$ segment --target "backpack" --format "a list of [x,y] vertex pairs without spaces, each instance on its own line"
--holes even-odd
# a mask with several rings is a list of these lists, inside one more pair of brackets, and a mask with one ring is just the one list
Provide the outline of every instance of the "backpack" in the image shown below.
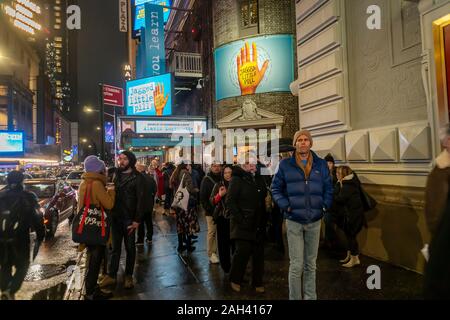
[[21,229],[20,208],[21,197],[18,197],[15,201],[11,202],[8,196],[2,196],[0,199],[0,243],[4,244],[13,242],[15,240],[19,237],[19,230]]

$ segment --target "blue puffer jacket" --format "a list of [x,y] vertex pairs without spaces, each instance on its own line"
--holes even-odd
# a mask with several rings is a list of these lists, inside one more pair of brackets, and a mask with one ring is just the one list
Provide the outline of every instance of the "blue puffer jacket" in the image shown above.
[[[278,171],[273,179],[272,186],[272,193],[273,199],[277,204],[285,213],[285,218],[303,224],[309,224],[318,221],[323,217],[323,208],[330,208],[333,200],[333,189],[331,177],[325,160],[319,158],[312,150],[313,162],[309,180],[305,181],[305,175],[303,171],[297,164],[295,158],[295,153],[292,158],[282,160],[279,165]],[[286,212],[290,206],[292,212]]]

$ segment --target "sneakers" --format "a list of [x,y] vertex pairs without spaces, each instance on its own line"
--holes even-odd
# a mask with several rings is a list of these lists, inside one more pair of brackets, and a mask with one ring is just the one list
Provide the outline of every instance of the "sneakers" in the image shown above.
[[0,296],[0,300],[15,300],[15,295],[10,293],[9,291],[3,291]]
[[213,264],[218,264],[220,262],[219,259],[215,253],[213,253],[209,259],[210,263]]
[[351,268],[355,266],[360,265],[359,255],[355,256],[351,255],[351,256],[348,262],[347,263],[342,265],[342,267],[349,268]]
[[105,288],[103,287],[114,286],[116,284],[116,280],[110,276],[108,275],[106,275],[102,280],[100,283],[100,287]]
[[133,277],[131,276],[125,276],[124,288],[127,289],[132,289],[134,286]]
[[107,300],[113,297],[113,293],[111,292],[107,292],[102,290],[98,290],[93,294],[84,296],[84,300]]
[[148,245],[152,245],[152,240],[150,239],[146,239],[147,246]]
[[232,290],[236,292],[240,292],[241,290],[241,286],[238,284],[236,284],[232,282],[230,283],[231,285]]

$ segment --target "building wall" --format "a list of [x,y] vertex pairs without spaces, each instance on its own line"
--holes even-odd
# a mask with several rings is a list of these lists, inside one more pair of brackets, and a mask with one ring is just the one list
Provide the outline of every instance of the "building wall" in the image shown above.
[[[424,200],[423,193],[433,157],[432,137],[422,76],[422,61],[420,16],[417,2],[398,0],[302,0],[296,3],[299,76],[300,86],[299,97],[300,126],[312,131],[315,140],[313,149],[323,156],[330,151],[339,162],[349,164],[358,174],[368,192],[380,202],[376,209],[368,215],[368,229],[364,229],[359,236],[362,253],[417,271],[423,271],[424,260],[419,251],[429,240],[423,214]],[[378,5],[381,9],[381,30],[369,30],[366,23],[369,16],[366,12],[369,5]]]
[[[294,1],[288,0],[258,0],[259,25],[252,35],[248,32],[241,30],[240,23],[240,1],[236,0],[221,0],[213,2],[213,17],[214,47],[216,48],[227,43],[246,37],[267,34],[294,33],[295,28],[294,7]],[[292,137],[296,130],[298,130],[298,121],[297,98],[290,93],[265,93],[248,96],[224,99],[220,101],[216,101],[214,96],[213,118],[217,121],[240,109],[244,99],[251,98],[258,105],[256,107],[284,116],[286,120],[282,133],[282,137]],[[297,73],[295,69],[295,77]]]
[[[381,123],[387,125],[427,119],[426,99],[421,74],[421,42],[419,12],[416,2],[384,0],[373,1],[365,0],[350,0],[346,2],[347,26],[349,43],[348,48],[350,83],[351,122],[352,129],[358,129],[376,127]],[[370,30],[364,27],[367,19],[366,8],[371,5],[380,5],[383,20],[381,30]]]

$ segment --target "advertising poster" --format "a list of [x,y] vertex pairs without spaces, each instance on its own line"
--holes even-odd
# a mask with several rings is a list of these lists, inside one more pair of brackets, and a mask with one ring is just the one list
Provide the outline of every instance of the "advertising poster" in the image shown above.
[[24,153],[24,133],[22,132],[0,131],[0,156],[15,155],[19,155]]
[[250,38],[233,42],[218,48],[214,51],[216,90],[216,100],[259,93],[276,92],[290,92],[289,84],[294,81],[294,42],[292,35],[270,35]]
[[108,143],[113,143],[114,141],[114,126],[112,122],[106,122],[105,125],[105,142]]
[[127,116],[170,116],[172,113],[172,78],[171,74],[164,74],[164,75],[129,81],[126,84],[127,108]]

